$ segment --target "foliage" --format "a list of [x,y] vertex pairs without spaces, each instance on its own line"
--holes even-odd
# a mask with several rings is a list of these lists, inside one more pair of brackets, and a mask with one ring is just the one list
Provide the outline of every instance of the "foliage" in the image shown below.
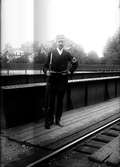
[[103,62],[107,64],[120,64],[120,30],[115,34],[116,35],[112,37],[108,42],[105,49],[104,53],[104,57]]
[[86,64],[96,64],[100,63],[100,59],[95,51],[90,51],[88,54],[87,58],[86,59]]
[[[13,48],[10,44],[6,44],[6,45],[2,53],[1,52],[0,60],[3,68],[7,68],[16,67],[16,68],[21,66],[23,68],[31,67],[36,69],[38,68],[39,70],[40,65],[42,65],[44,64],[49,51],[55,48],[56,47],[56,43],[55,40],[54,40],[43,43],[41,44],[37,41],[32,42],[34,43],[29,43],[29,42],[22,44],[20,48]],[[103,58],[99,58],[96,52],[94,51],[90,51],[87,55],[85,52],[83,48],[78,44],[66,38],[65,39],[65,48],[69,53],[70,51],[71,55],[76,57],[80,66],[83,65],[88,64],[86,65],[101,64],[118,64],[120,61],[120,32],[119,32],[112,38],[108,42],[105,49]]]

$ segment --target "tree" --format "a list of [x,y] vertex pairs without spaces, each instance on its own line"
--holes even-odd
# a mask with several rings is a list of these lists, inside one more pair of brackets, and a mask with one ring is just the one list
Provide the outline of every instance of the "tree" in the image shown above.
[[32,48],[33,48],[34,53],[35,53],[39,52],[40,46],[39,42],[38,41],[34,41],[33,44]]
[[104,51],[104,56],[103,61],[107,64],[120,64],[120,29],[117,33],[117,34],[114,35],[108,42]]
[[25,42],[27,43],[22,44],[20,49],[22,50],[20,51],[24,51],[24,54],[27,55],[34,53],[33,52],[33,44],[29,42]]
[[95,51],[91,51],[88,53],[87,60],[86,60],[88,64],[95,64],[100,63],[100,59]]

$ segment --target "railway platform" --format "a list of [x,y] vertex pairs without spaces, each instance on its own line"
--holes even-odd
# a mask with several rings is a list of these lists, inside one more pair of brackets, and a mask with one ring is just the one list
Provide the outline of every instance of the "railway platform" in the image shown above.
[[[10,166],[15,165],[15,167],[20,166],[25,166],[33,161],[34,161],[58,149],[76,139],[88,133],[88,131],[92,131],[98,127],[105,124],[106,122],[110,122],[116,118],[120,117],[120,107],[119,103],[120,99],[119,97],[117,98],[113,98],[107,101],[97,104],[79,108],[70,110],[71,111],[64,112],[62,118],[61,123],[65,126],[61,127],[54,125],[49,129],[45,129],[44,126],[44,120],[41,120],[37,122],[33,122],[25,125],[7,129],[3,129],[1,137],[5,140],[2,144],[3,151],[3,165]],[[6,153],[5,150],[10,147],[12,151]],[[15,158],[13,162],[13,157]],[[8,162],[7,164],[5,163]]]

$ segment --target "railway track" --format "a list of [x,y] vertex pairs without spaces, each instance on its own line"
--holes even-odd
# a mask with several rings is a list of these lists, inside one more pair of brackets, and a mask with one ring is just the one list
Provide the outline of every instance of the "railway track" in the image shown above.
[[[99,165],[99,163],[93,162],[93,156],[90,161],[88,158],[98,150],[118,136],[120,133],[120,115],[119,98],[116,98],[109,101],[79,109],[72,110],[67,113],[63,113],[62,123],[66,126],[62,128],[54,126],[49,130],[44,130],[44,125],[42,120],[36,123],[32,123],[24,126],[8,129],[4,129],[1,134],[3,155],[2,162],[3,166],[8,167],[32,167],[36,166],[41,167],[41,166],[46,167],[46,166],[50,167],[76,167],[76,165],[80,167],[96,167],[92,165],[95,164]],[[103,157],[102,164],[105,159],[106,162],[106,158]],[[66,162],[70,164],[66,166]],[[81,166],[81,160],[83,165]],[[91,162],[93,163],[91,166]],[[107,155],[110,156],[110,154]]]
[[116,119],[109,121],[103,125],[98,127],[92,131],[90,131],[86,134],[67,144],[60,148],[53,151],[49,154],[26,166],[29,167],[47,167],[45,166],[52,167],[74,167],[72,166],[78,167],[76,166],[83,167],[102,167],[103,164],[105,166],[103,167],[118,165],[119,163],[118,161],[118,164],[110,163],[106,163],[108,159],[110,156],[110,154],[106,157],[100,161],[99,160],[94,158],[94,152],[95,154],[98,150],[118,137],[119,137],[120,133],[120,117],[116,118]]

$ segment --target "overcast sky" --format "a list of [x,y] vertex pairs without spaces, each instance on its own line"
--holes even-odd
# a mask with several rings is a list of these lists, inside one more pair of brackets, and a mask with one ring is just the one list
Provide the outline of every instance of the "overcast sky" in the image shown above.
[[45,42],[54,39],[56,35],[60,34],[64,34],[68,38],[79,44],[84,48],[87,53],[91,50],[94,50],[101,56],[104,47],[107,41],[118,29],[120,22],[120,9],[118,8],[119,4],[119,0],[2,0],[2,47],[4,47],[5,43],[11,43],[15,47],[19,47],[21,43],[35,41]]

